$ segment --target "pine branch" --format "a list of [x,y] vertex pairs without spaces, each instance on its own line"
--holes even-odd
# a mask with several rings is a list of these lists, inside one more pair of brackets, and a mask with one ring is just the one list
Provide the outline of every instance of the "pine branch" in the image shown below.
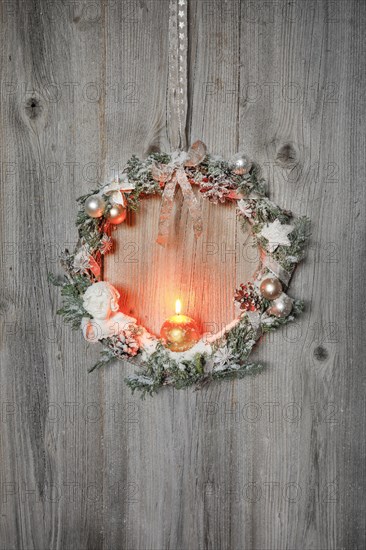
[[238,369],[230,369],[223,371],[217,371],[213,372],[211,376],[212,380],[231,379],[241,379],[248,375],[255,375],[261,372],[266,368],[264,365],[255,363],[249,363],[242,366]]
[[111,364],[116,358],[114,354],[110,350],[106,348],[106,349],[102,350],[101,355],[101,359],[91,367],[87,372],[91,373],[96,370]]
[[310,219],[305,216],[298,218],[293,222],[294,230],[289,234],[290,246],[279,246],[272,256],[288,271],[292,271],[291,270],[295,264],[302,260],[305,254],[305,250],[310,236]]
[[249,375],[255,376],[265,368],[262,364],[249,363],[238,368],[229,369],[221,371],[214,371],[210,373],[202,374],[197,373],[189,376],[182,376],[178,379],[172,378],[164,383],[160,383],[152,377],[150,377],[145,374],[140,375],[136,374],[125,379],[126,384],[129,386],[133,393],[137,390],[141,392],[142,399],[147,395],[151,396],[163,387],[167,385],[171,386],[178,390],[194,386],[198,389],[200,389],[211,382],[218,380],[222,380],[241,379]]

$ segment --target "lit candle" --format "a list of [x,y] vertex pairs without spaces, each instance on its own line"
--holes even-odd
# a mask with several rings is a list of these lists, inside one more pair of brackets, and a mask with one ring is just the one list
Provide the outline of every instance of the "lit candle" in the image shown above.
[[166,347],[175,352],[182,352],[188,350],[196,344],[200,338],[199,330],[195,321],[191,318],[185,315],[181,314],[181,304],[180,300],[176,300],[176,314],[167,319],[162,325],[160,333]]

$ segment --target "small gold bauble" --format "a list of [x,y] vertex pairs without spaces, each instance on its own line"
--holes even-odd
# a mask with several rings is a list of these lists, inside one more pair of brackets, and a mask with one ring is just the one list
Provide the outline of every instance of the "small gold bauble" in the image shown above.
[[231,169],[234,174],[239,175],[243,175],[248,174],[252,167],[252,163],[243,153],[239,153],[231,159],[231,163],[232,167]]
[[279,298],[275,299],[272,304],[272,305],[267,311],[268,314],[273,315],[279,318],[284,318],[288,316],[291,312],[293,305],[292,299],[288,297],[285,293],[282,293]]
[[176,314],[165,321],[161,328],[160,334],[165,346],[173,352],[182,352],[188,350],[192,347],[199,341],[200,337],[198,326],[194,320],[186,315]]
[[273,277],[267,277],[261,282],[260,287],[260,291],[263,297],[268,300],[274,300],[280,296],[282,292],[282,287],[281,283],[277,278]]
[[118,204],[113,204],[107,215],[107,218],[110,223],[114,225],[117,225],[123,222],[126,218],[127,212],[126,214],[126,209],[122,206]]
[[85,211],[87,215],[93,218],[98,218],[102,216],[105,208],[105,202],[103,198],[99,195],[90,195],[86,200],[84,206]]

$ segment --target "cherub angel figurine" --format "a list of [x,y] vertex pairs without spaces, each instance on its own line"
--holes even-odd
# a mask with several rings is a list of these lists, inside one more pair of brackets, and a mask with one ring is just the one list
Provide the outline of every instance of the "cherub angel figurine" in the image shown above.
[[120,295],[116,288],[108,282],[98,282],[92,284],[85,292],[83,298],[84,309],[92,316],[92,319],[84,317],[81,324],[82,331],[85,339],[90,342],[97,342],[98,340],[119,334],[137,322],[135,318],[130,317],[120,312],[118,302]]

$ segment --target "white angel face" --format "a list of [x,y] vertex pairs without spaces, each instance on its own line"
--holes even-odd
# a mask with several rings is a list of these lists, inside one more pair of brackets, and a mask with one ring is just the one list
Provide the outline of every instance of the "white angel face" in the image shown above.
[[84,294],[83,303],[85,309],[94,319],[101,320],[106,320],[110,318],[113,312],[118,311],[118,305],[119,293],[110,283],[104,282],[99,282],[91,285]]

